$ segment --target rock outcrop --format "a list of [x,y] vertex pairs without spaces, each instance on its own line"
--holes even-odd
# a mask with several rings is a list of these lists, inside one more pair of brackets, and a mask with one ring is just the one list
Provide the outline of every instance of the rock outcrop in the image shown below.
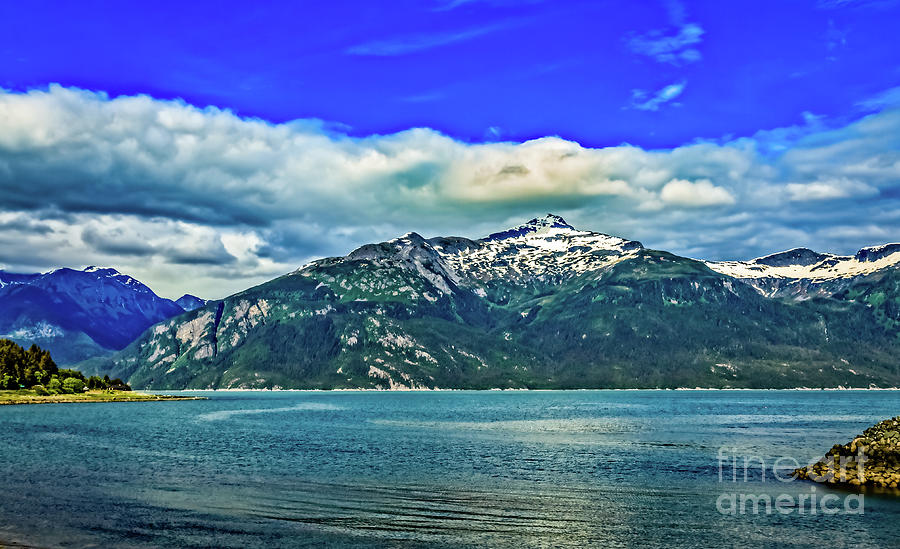
[[796,470],[796,478],[834,485],[846,485],[854,487],[868,486],[897,489],[900,484],[900,416],[880,422],[868,429],[845,445],[836,445],[816,464]]

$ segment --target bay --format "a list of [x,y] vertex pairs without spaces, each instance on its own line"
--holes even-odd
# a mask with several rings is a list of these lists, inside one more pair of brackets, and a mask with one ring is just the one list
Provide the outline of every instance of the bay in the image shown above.
[[[667,547],[855,545],[861,547],[897,547],[900,498],[865,493],[863,513],[848,512],[840,505],[855,494],[799,482],[779,482],[772,470],[774,464],[808,463],[876,422],[900,414],[900,393],[893,391],[719,391],[197,392],[210,400],[111,404],[62,404],[0,407],[0,469],[5,490],[0,502],[0,540],[42,547],[520,547]],[[721,512],[729,494],[831,498],[840,512],[830,515],[799,504],[777,512]]]

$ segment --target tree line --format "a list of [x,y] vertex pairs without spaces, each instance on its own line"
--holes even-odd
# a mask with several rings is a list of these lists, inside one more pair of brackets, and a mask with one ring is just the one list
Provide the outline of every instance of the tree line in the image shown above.
[[69,394],[82,392],[86,389],[99,390],[131,390],[121,379],[111,379],[107,376],[93,376],[87,377],[77,370],[58,368],[49,352],[34,344],[27,349],[8,339],[0,339],[0,389],[8,390],[31,389],[40,394]]

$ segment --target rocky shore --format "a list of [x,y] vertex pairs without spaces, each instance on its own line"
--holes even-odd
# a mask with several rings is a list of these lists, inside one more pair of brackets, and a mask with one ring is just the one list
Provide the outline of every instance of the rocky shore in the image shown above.
[[845,445],[835,445],[822,460],[811,466],[797,469],[794,473],[797,478],[833,485],[841,485],[853,487],[870,487],[897,489],[900,484],[900,416],[885,420],[871,427]]

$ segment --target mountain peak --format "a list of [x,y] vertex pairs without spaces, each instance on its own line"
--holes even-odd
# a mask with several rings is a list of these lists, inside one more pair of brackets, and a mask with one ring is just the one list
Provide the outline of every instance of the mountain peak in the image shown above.
[[532,219],[520,225],[501,232],[490,234],[485,240],[502,240],[522,236],[526,234],[553,229],[562,229],[575,231],[575,228],[570,225],[560,216],[549,213],[544,216]]
[[[79,271],[72,269],[73,272],[91,274],[99,278],[103,278],[115,281],[140,292],[153,292],[150,288],[131,276],[124,274],[114,268],[110,267],[88,266],[83,271]],[[61,272],[65,269],[59,269],[53,272]]]
[[891,243],[877,246],[865,247],[858,251],[855,257],[858,261],[865,262],[874,262],[900,252],[900,243]]
[[570,225],[560,216],[548,212],[545,216],[529,220],[525,225],[540,228],[560,228],[575,229]]
[[209,301],[190,294],[184,294],[174,302],[186,311],[194,310],[207,304]]
[[97,273],[98,275],[111,277],[122,274],[114,268],[106,267],[101,267],[92,265],[85,268],[82,272],[89,273]]
[[810,249],[801,247],[780,252],[757,258],[752,261],[753,263],[776,267],[791,265],[797,265],[807,267],[818,263],[833,256],[816,252]]

